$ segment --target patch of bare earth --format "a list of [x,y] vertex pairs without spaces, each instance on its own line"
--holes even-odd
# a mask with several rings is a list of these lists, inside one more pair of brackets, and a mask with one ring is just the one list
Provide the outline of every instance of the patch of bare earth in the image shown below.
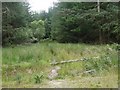
[[77,77],[73,79],[64,79],[60,80],[62,79],[47,81],[43,83],[45,84],[35,86],[35,87],[40,88],[117,88],[118,86],[118,77],[116,74],[115,76],[111,76],[99,77]]

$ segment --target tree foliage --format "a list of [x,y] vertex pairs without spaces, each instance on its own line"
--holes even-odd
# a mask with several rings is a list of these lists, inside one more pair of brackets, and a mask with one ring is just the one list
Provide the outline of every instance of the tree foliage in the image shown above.
[[45,36],[45,30],[44,25],[44,21],[41,20],[37,21],[36,20],[32,22],[31,21],[30,26],[32,30],[33,36],[34,37],[40,40],[42,38]]
[[22,43],[27,42],[31,39],[35,38],[39,40],[39,41],[42,39],[49,38],[56,41],[64,43],[77,43],[81,42],[86,43],[109,43],[120,42],[120,26],[118,25],[119,9],[118,3],[108,2],[100,2],[100,12],[98,12],[97,3],[95,2],[73,2],[59,2],[54,4],[54,7],[50,7],[48,12],[42,11],[40,13],[36,12],[30,12],[30,8],[28,3],[9,2],[5,2],[2,6],[2,10],[3,18],[2,22],[3,32],[2,30],[3,45],[9,43]]
[[29,21],[30,17],[30,15],[28,3],[16,2],[3,2],[2,5],[2,15],[3,13],[2,18],[3,18],[2,23],[2,30],[3,28],[2,33],[2,37],[3,41],[2,43],[3,45],[7,43],[13,43],[13,39],[15,36],[16,30],[15,28],[25,27]]
[[53,11],[52,24],[52,30],[51,34],[52,38],[60,42],[88,42],[86,43],[93,42],[99,42],[100,39],[99,39],[101,36],[101,41],[102,43],[113,42],[118,42],[118,40],[120,41],[119,35],[120,35],[118,32],[119,32],[118,21],[118,7],[117,3],[105,3],[105,2],[100,4],[100,12],[97,12],[97,3],[93,2],[85,3],[76,3],[70,2],[72,3],[60,2],[62,3],[58,3],[56,7],[53,8],[54,13]]

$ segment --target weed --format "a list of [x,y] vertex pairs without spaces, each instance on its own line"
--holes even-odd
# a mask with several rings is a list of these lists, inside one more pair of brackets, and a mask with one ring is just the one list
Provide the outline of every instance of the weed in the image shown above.
[[19,74],[17,74],[15,79],[18,84],[20,84],[22,81],[22,76]]
[[43,79],[43,73],[39,74],[41,75],[35,75],[34,80],[35,78],[35,83],[38,84],[36,83],[41,83]]

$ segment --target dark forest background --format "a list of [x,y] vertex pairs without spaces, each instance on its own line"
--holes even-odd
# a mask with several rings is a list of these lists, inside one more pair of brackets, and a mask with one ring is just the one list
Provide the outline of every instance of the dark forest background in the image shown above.
[[55,2],[54,7],[50,7],[48,12],[42,11],[39,13],[30,11],[30,8],[29,3],[17,2],[6,2],[2,3],[2,19],[3,17],[2,24],[2,42],[3,46],[8,45],[16,44],[33,43],[40,42],[38,41],[49,39],[49,40],[56,41],[62,43],[88,43],[93,44],[114,43],[119,43],[120,41],[120,35],[119,16],[120,18],[119,9],[119,3],[111,2],[101,2],[100,5],[100,12],[98,12],[97,7],[97,2],[78,2],[80,3],[76,2],[75,3],[71,2],[62,2],[56,3]]

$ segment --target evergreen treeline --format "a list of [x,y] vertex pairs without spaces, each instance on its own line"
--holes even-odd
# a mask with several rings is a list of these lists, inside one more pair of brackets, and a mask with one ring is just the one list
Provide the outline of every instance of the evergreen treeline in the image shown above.
[[120,29],[118,21],[119,21],[118,17],[120,16],[118,12],[119,12],[119,3],[107,2],[101,2],[100,5],[100,12],[98,12],[97,3],[95,2],[89,2],[85,3],[79,2],[81,3],[65,2],[60,2],[55,4],[54,7],[49,8],[49,12],[41,11],[43,12],[38,13],[34,12],[30,12],[30,8],[28,3],[20,3],[16,2],[12,3],[13,2],[8,2],[6,3],[2,3],[3,10],[2,15],[3,13],[3,23],[2,21],[3,33],[2,37],[3,41],[3,45],[10,44],[18,44],[27,42],[31,42],[31,40],[35,40],[39,41],[42,39],[51,38],[49,39],[55,40],[59,42],[66,43],[77,43],[81,42],[88,43],[119,43],[120,41]]

